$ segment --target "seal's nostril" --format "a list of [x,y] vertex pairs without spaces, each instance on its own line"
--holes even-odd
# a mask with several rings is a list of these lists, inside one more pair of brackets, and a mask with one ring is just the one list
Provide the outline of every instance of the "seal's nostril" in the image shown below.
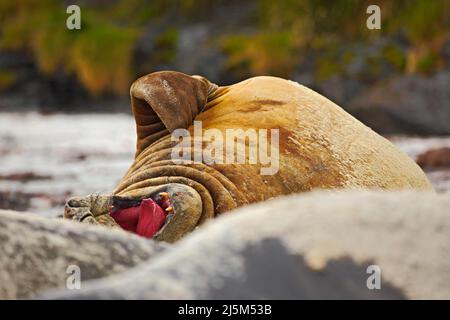
[[66,203],[67,206],[75,208],[85,207],[90,205],[90,198],[84,197],[71,197]]

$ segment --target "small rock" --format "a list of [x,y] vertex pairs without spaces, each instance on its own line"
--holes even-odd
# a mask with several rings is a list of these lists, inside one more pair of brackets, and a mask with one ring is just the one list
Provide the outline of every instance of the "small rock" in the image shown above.
[[437,149],[433,149],[419,155],[417,159],[417,163],[424,169],[437,169],[450,168],[450,147],[444,147]]

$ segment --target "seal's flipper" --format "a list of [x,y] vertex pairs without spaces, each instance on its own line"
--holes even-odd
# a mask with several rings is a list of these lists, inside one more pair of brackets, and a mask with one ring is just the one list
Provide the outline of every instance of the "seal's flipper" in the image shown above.
[[179,128],[187,129],[193,122],[195,118],[202,110],[207,103],[208,95],[216,85],[212,84],[205,78],[198,76],[190,76],[179,72],[167,71],[153,73],[140,78],[133,83],[130,90],[132,110],[136,121],[137,131],[137,147],[136,156],[152,143]]

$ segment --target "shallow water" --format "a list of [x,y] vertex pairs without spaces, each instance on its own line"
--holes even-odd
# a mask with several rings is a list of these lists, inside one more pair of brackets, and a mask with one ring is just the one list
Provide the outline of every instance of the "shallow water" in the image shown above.
[[[39,176],[31,179],[0,179],[0,192],[20,192],[24,195],[16,194],[17,198],[30,196],[31,201],[29,210],[42,214],[51,215],[60,214],[65,199],[71,195],[82,195],[96,192],[101,193],[110,192],[132,162],[135,144],[135,132],[134,121],[130,115],[120,114],[101,114],[67,115],[60,114],[45,116],[34,113],[20,114],[0,114],[0,176],[31,172]],[[43,176],[50,179],[39,179]]]
[[[133,159],[135,144],[135,128],[132,116],[124,114],[90,114],[68,115],[64,114],[46,115],[35,113],[0,113],[0,207],[22,210],[29,210],[43,215],[54,216],[61,214],[65,200],[72,195],[83,195],[95,192],[102,193],[110,192],[128,168]],[[450,145],[450,137],[436,137],[426,138],[402,136],[388,137],[413,158],[427,150]],[[450,193],[450,170],[426,172],[435,187],[440,192]]]

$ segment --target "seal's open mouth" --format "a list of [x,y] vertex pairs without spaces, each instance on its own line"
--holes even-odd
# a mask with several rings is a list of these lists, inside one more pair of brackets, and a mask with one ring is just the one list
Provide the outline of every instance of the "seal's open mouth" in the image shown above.
[[113,198],[113,204],[110,209],[110,215],[122,228],[126,230],[147,238],[152,238],[170,219],[173,212],[173,208],[170,202],[168,192],[161,192],[156,199],[148,198],[141,199],[141,200],[116,197]]

